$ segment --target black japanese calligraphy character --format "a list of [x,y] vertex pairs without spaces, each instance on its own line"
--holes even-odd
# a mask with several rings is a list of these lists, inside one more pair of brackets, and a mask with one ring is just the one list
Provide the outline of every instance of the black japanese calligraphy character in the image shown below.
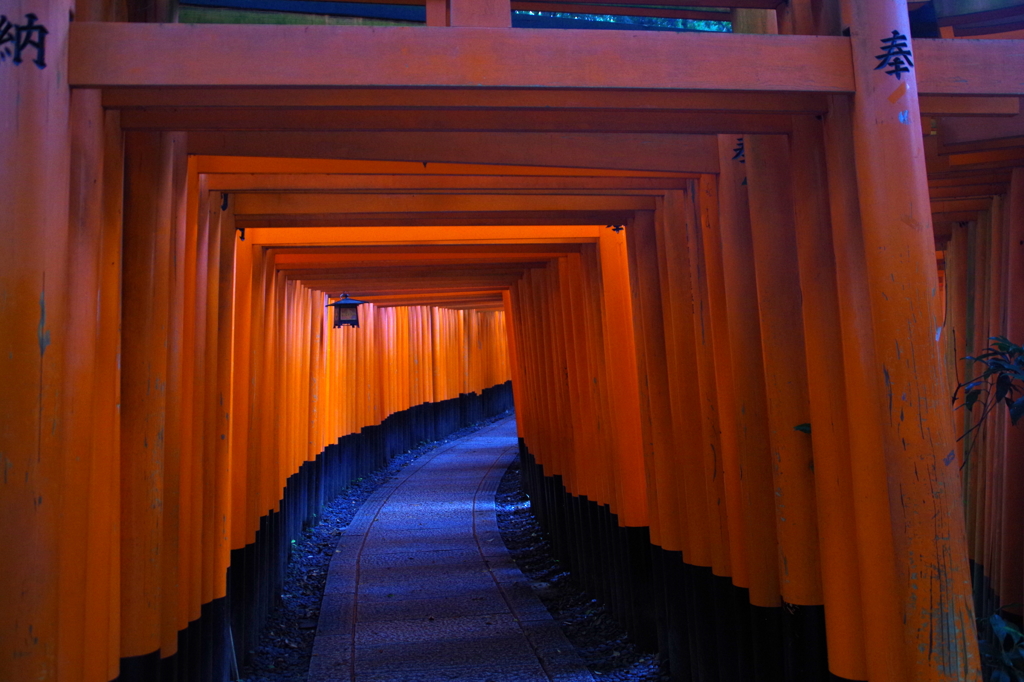
[[[6,61],[9,58],[13,57],[13,44],[15,43],[15,28],[13,23],[9,21],[5,15],[0,15],[0,62]],[[12,45],[8,45],[10,42]]]
[[35,14],[27,13],[25,25],[16,25],[15,47],[13,63],[19,65],[22,61],[22,54],[25,49],[30,47],[35,49],[36,58],[32,60],[39,68],[45,68],[45,39],[48,31],[44,26],[36,23],[38,18]]
[[891,67],[885,73],[889,75],[895,75],[899,81],[902,73],[908,73],[914,65],[911,52],[908,48],[907,37],[896,30],[892,30],[892,36],[881,39],[883,54],[875,56],[881,62],[876,66],[875,70]]
[[744,138],[740,136],[737,140],[737,146],[733,150],[734,154],[731,160],[737,160],[741,163],[745,163],[745,155]]

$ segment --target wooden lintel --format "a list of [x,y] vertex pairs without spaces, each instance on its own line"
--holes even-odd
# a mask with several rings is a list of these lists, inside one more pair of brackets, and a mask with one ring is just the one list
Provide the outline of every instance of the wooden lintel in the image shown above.
[[[439,294],[437,285],[430,282],[424,281],[415,286],[405,284],[390,286],[382,295],[402,296],[407,298],[426,297]],[[443,290],[442,295],[476,295],[496,291],[500,291],[501,287],[497,286],[486,287],[482,286],[463,286],[446,284]],[[331,279],[319,280],[302,280],[309,285],[330,285]],[[362,289],[360,295],[375,295],[370,290]]]
[[265,247],[272,253],[282,250],[320,246],[406,246],[410,247],[431,246],[463,246],[469,243],[493,245],[541,244],[545,246],[590,243],[596,240],[605,223],[595,221],[588,224],[569,224],[553,222],[521,223],[498,226],[482,223],[457,226],[442,223],[424,228],[413,223],[399,224],[386,227],[373,226],[363,228],[356,226],[299,228],[294,226],[285,229],[269,228],[255,228],[247,232],[247,239],[255,246]]
[[535,195],[526,196],[438,194],[337,194],[264,192],[260,193],[238,193],[234,195],[233,209],[236,217],[248,215],[278,216],[287,215],[366,213],[381,211],[412,212],[537,211],[608,211],[653,210],[655,206],[654,198],[644,196],[613,196]]
[[991,205],[991,197],[983,198],[958,199],[950,200],[932,200],[931,205],[933,213],[957,213],[967,211],[979,211],[988,209]]
[[325,214],[298,216],[239,216],[236,220],[236,227],[255,228],[282,228],[413,227],[420,228],[428,226],[444,227],[457,226],[581,226],[612,224],[624,224],[633,217],[635,211],[532,211],[520,210],[512,212],[481,211],[477,212],[462,212],[455,214],[415,212],[411,213],[379,212],[360,214]]
[[1012,97],[951,96],[947,95],[923,95],[919,98],[921,114],[927,116],[943,117],[947,116],[966,117],[1013,117],[1020,113],[1020,97]]
[[[228,25],[73,22],[69,38],[69,83],[74,87],[335,87],[433,88],[442,87],[543,88],[805,92],[853,92],[854,86],[847,37],[739,34],[412,27]],[[1013,40],[915,39],[914,44],[919,93],[927,95],[1024,95],[1024,43]],[[622,54],[643,54],[643,60],[621,60]]]
[[947,157],[950,168],[993,168],[1012,167],[1024,165],[1024,148],[1013,148],[1007,149],[994,150],[949,154]]
[[913,43],[914,59],[918,73],[918,86],[920,94],[949,95],[1001,95],[1005,96],[1024,95],[1024,41],[1012,40],[914,39]]
[[[698,174],[693,173],[562,167],[554,166],[451,163],[367,160],[346,158],[299,158],[259,156],[200,156],[197,160],[198,172],[202,174],[241,173],[251,174],[268,173],[335,175],[340,174],[430,176],[461,176],[465,175],[551,178],[571,176],[584,176],[590,178],[698,178]],[[475,137],[468,137],[466,141],[481,141]],[[521,135],[512,141],[523,142]],[[329,136],[321,141],[330,142]]]
[[361,159],[424,162],[498,164],[702,173],[718,173],[717,137],[712,135],[585,133],[522,133],[438,132],[427,135],[411,132],[361,133],[257,132],[198,132],[188,134],[189,153],[197,155],[337,159]]
[[[383,277],[367,280],[344,277],[342,273],[332,273],[326,276],[305,276],[289,274],[288,278],[300,281],[313,288],[324,289],[334,289],[338,291],[357,290],[366,295],[379,294],[387,294],[394,287],[406,287],[408,283]],[[505,288],[522,276],[522,272],[487,279],[452,278],[450,279],[425,276],[420,278],[422,285],[422,291],[437,291],[444,288],[462,283],[479,288]]]
[[1010,182],[1011,171],[991,171],[981,170],[979,171],[958,171],[929,174],[929,187],[942,187],[966,185],[997,184],[1005,186]]
[[530,108],[614,111],[650,110],[725,113],[757,113],[821,114],[828,110],[826,95],[812,92],[763,92],[572,89],[417,88],[414,93],[399,89],[363,88],[197,88],[160,86],[154,87],[107,88],[103,94],[103,104],[109,108],[148,107],[237,107],[396,108],[414,110],[436,108],[454,109],[465,108],[477,110],[515,108]]
[[419,191],[474,191],[508,193],[535,192],[556,193],[564,191],[604,193],[608,191],[657,192],[685,187],[689,179],[677,178],[550,176],[408,175],[280,174],[239,173],[205,174],[206,185],[210,191],[364,191],[396,192],[406,190]]
[[952,199],[990,196],[998,194],[1005,193],[1007,189],[1007,184],[960,185],[956,186],[934,187],[929,187],[929,195],[933,200],[940,199]]
[[415,284],[429,278],[458,280],[488,281],[494,279],[501,279],[510,275],[517,275],[527,269],[546,266],[548,260],[543,259],[535,261],[500,265],[484,263],[469,264],[465,263],[443,268],[435,267],[429,264],[408,264],[397,267],[379,266],[360,268],[325,264],[321,267],[311,266],[290,269],[286,272],[290,278],[332,278],[341,273],[348,279],[373,281],[380,280],[395,281],[396,287],[400,283]]
[[[427,27],[228,25],[73,22],[69,38],[69,82],[73,87],[150,86],[207,87],[450,87],[622,89],[807,92],[853,92],[854,85],[847,37],[703,33]],[[625,60],[627,54],[642,55],[641,59]]]
[[938,126],[939,148],[940,153],[954,153],[1008,148],[1018,146],[1024,146],[1024,113],[1012,117],[979,119],[973,118],[951,117],[940,119]]
[[568,253],[579,253],[580,247],[576,244],[508,244],[475,243],[471,244],[415,244],[371,245],[367,244],[349,245],[273,247],[275,262],[294,262],[322,258],[349,258],[362,261],[386,259],[391,260],[413,260],[417,262],[434,258],[461,258],[482,260],[493,259],[528,259],[560,257]]
[[964,211],[942,212],[933,212],[932,216],[933,224],[943,224],[964,222],[968,222],[978,220],[978,210],[966,210]]
[[222,131],[326,131],[333,132],[450,131],[497,132],[734,134],[753,133],[773,134],[788,133],[791,129],[791,115],[720,112],[712,116],[702,112],[652,111],[613,111],[522,109],[479,110],[425,109],[310,109],[256,107],[150,107],[124,109],[121,115],[121,125],[124,130]]

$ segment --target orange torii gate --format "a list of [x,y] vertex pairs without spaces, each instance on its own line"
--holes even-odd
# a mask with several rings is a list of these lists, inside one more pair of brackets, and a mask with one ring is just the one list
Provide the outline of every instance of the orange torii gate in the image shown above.
[[[129,680],[160,674],[188,679],[196,659],[215,658],[201,680],[225,674],[224,642],[197,644],[182,633],[227,622],[228,576],[285,513],[286,482],[343,436],[513,379],[522,440],[540,510],[566,556],[595,588],[608,590],[636,639],[663,649],[679,679],[742,679],[979,680],[969,559],[997,573],[1004,604],[1023,591],[1020,540],[1004,540],[993,527],[1020,528],[1020,467],[1008,457],[1006,492],[987,502],[1002,460],[971,461],[965,530],[947,364],[935,334],[942,319],[975,335],[1021,330],[1022,155],[1011,143],[1024,90],[1024,40],[908,39],[906,71],[876,69],[891,36],[911,34],[905,5],[877,2],[732,4],[734,35],[510,29],[508,1],[426,0],[427,27],[213,26],[117,21],[171,21],[173,7],[21,0],[1,6],[5,18],[32,15],[47,29],[45,64],[0,62],[4,250],[0,251],[0,544],[15,549],[0,566],[0,679]],[[366,328],[325,333],[322,298],[356,290],[370,302]],[[949,241],[948,299],[945,313],[935,265],[936,235]],[[991,449],[1020,437],[1003,425],[990,433]],[[989,225],[988,257],[966,222]],[[985,272],[996,272],[1002,285],[967,291]],[[720,648],[729,633],[741,643],[728,666]],[[937,119],[945,150],[917,126]],[[993,218],[993,195],[1009,197]]]

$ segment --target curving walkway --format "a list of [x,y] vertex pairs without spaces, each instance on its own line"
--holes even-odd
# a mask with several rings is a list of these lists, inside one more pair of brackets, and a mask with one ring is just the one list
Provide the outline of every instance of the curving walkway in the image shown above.
[[514,418],[508,418],[425,454],[367,500],[346,531],[331,563],[307,682],[433,682],[452,679],[470,682],[591,682],[593,678],[512,561],[499,536],[494,509],[494,495],[503,472],[516,455],[517,443]]

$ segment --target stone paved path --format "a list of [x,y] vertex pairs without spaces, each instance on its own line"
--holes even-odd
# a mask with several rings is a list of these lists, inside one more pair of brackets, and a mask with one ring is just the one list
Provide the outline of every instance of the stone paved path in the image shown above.
[[307,682],[429,682],[452,680],[472,682],[593,682],[591,675],[514,564],[499,537],[493,501],[500,478],[516,453],[515,421],[511,417],[427,453],[378,490],[364,504],[342,538],[332,559]]

